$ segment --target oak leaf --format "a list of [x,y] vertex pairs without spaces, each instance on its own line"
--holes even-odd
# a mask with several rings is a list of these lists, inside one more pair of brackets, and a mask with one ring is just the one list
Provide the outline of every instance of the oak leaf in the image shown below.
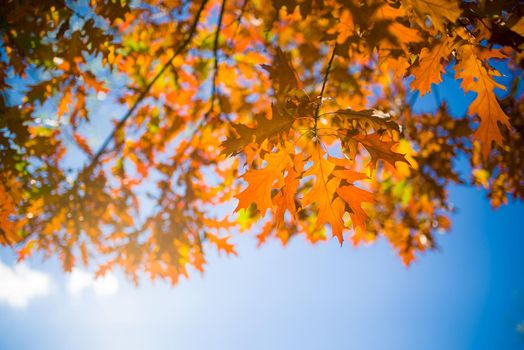
[[404,162],[409,164],[404,155],[396,152],[391,149],[399,143],[395,141],[382,140],[381,135],[377,133],[367,135],[358,135],[354,136],[354,139],[363,145],[368,152],[371,157],[371,159],[368,165],[372,171],[376,166],[376,162],[380,159],[384,160],[390,164],[394,167],[396,162]]
[[273,84],[276,96],[283,96],[290,91],[294,89],[302,89],[302,84],[296,72],[287,56],[281,49],[277,47],[272,65],[263,64],[260,66],[270,73],[270,79]]
[[370,203],[374,201],[372,193],[363,189],[357,187],[353,185],[340,186],[336,191],[339,196],[346,202],[350,210],[349,212],[350,214],[352,225],[355,231],[353,242],[355,244],[357,244],[360,231],[366,231],[366,222],[368,218],[367,214],[361,206],[362,203],[366,202]]
[[296,171],[294,167],[291,166],[286,169],[287,174],[284,179],[284,185],[280,191],[276,194],[273,200],[276,206],[275,215],[275,219],[278,227],[283,221],[286,210],[296,219],[297,211],[295,201],[295,196],[299,186],[300,182],[300,173]]
[[308,191],[302,200],[304,207],[316,202],[318,208],[318,212],[316,220],[316,227],[318,228],[325,224],[330,224],[332,231],[332,235],[338,238],[340,245],[344,241],[342,233],[344,228],[342,217],[344,213],[344,203],[341,198],[335,196],[336,191],[340,183],[340,179],[336,177],[329,177],[335,168],[335,164],[328,160],[323,158],[323,152],[321,146],[317,145],[312,157],[313,165],[305,171],[304,176],[314,176],[315,180],[312,188]]
[[411,82],[410,87],[420,91],[421,97],[427,93],[430,92],[432,84],[437,84],[443,81],[441,76],[445,71],[442,61],[446,59],[450,52],[449,43],[447,39],[442,42],[440,42],[431,49],[423,48],[419,56],[419,64],[412,69],[412,73],[415,79]]
[[222,153],[229,156],[238,154],[243,148],[254,142],[260,144],[267,139],[288,132],[292,125],[294,120],[294,118],[290,115],[279,111],[276,105],[273,105],[272,110],[273,111],[271,119],[267,119],[262,113],[254,116],[258,126],[252,128],[242,124],[234,124],[232,125],[239,137],[230,136],[221,144],[222,148]]
[[435,28],[442,33],[446,33],[446,20],[452,23],[455,23],[463,11],[460,9],[459,2],[455,0],[405,0],[404,3],[406,7],[412,11],[418,18],[419,23],[424,27],[424,21],[427,15],[430,17],[431,21]]
[[335,114],[343,121],[348,121],[355,126],[359,126],[363,131],[370,127],[376,131],[380,130],[384,130],[401,132],[401,127],[393,120],[389,114],[375,109],[358,110],[346,109],[339,109]]
[[355,30],[355,26],[351,12],[347,9],[344,9],[339,18],[339,22],[332,28],[330,32],[338,33],[337,40],[336,40],[338,44],[343,44],[347,38],[354,34]]
[[284,179],[284,171],[291,161],[290,157],[285,149],[281,149],[275,153],[269,153],[265,155],[264,159],[267,164],[263,169],[248,170],[243,177],[248,184],[247,189],[235,196],[239,201],[236,210],[243,209],[247,209],[251,203],[255,203],[262,216],[273,206],[271,193],[275,182],[282,182]]
[[503,137],[499,128],[499,123],[511,130],[511,125],[507,116],[500,106],[493,90],[497,88],[505,89],[505,87],[494,80],[493,77],[501,74],[496,71],[489,72],[477,56],[470,45],[463,45],[459,51],[459,61],[455,68],[457,78],[462,80],[461,87],[467,91],[472,91],[477,93],[475,100],[471,103],[468,109],[468,114],[473,115],[477,115],[480,119],[480,123],[473,136],[481,142],[482,152],[484,159],[487,159],[491,150],[493,140],[499,145],[503,145]]
[[218,237],[217,235],[210,233],[206,233],[206,236],[209,240],[212,243],[216,246],[219,251],[222,251],[229,255],[231,254],[234,255],[238,255],[234,247],[234,245],[229,242],[230,236]]
[[402,7],[396,8],[387,4],[383,4],[377,8],[371,17],[372,21],[376,21],[375,26],[384,30],[380,30],[380,48],[386,50],[396,49],[400,46],[403,51],[408,52],[408,45],[412,43],[418,43],[423,41],[418,29],[412,28],[401,23],[396,19],[405,17],[406,13]]

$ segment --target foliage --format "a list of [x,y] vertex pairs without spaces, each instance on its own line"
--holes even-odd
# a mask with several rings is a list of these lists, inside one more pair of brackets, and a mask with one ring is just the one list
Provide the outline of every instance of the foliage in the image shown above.
[[[247,230],[255,231],[259,245],[274,237],[286,244],[292,236],[302,235],[312,243],[328,239],[329,232],[341,243],[347,238],[356,245],[385,237],[408,265],[417,253],[436,247],[434,233],[450,229],[447,187],[454,183],[484,186],[494,207],[524,196],[524,110],[522,84],[524,19],[519,1],[468,2],[436,0],[359,1],[319,0],[207,0],[197,1],[165,0],[17,1],[6,1],[1,12],[0,103],[0,244],[14,246],[22,260],[36,251],[59,256],[67,272],[80,260],[98,266],[98,276],[119,265],[136,282],[140,271],[175,282],[192,268],[203,272],[205,261],[203,244],[210,244],[227,254],[237,254],[229,236]],[[444,74],[453,74],[463,90],[475,96],[464,116],[453,116],[436,92]],[[437,113],[414,113],[414,98],[432,92],[437,96]],[[506,67],[514,78],[502,81],[497,67]],[[457,160],[471,164],[469,172],[459,174]],[[496,89],[510,89],[499,102]]]

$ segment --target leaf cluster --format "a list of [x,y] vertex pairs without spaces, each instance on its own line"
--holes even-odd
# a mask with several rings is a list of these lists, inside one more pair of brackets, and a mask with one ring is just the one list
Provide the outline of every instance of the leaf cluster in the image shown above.
[[[348,238],[352,244],[370,243],[384,236],[407,266],[419,253],[437,247],[435,233],[449,231],[452,208],[446,190],[453,183],[484,186],[493,207],[524,196],[523,149],[524,108],[522,89],[524,10],[519,1],[482,2],[431,0],[362,1],[316,0],[219,0],[149,0],[135,3],[127,0],[91,0],[87,6],[61,1],[6,1],[0,14],[0,244],[14,247],[22,260],[36,252],[59,257],[66,272],[79,263],[95,265],[99,276],[118,266],[137,283],[141,272],[175,283],[192,270],[204,271],[206,247],[213,246],[225,254],[236,254],[233,237],[249,228],[260,245],[274,237],[284,244],[300,234],[313,244],[334,235],[340,244]],[[438,91],[450,80],[458,81],[469,106],[465,115],[454,115]],[[414,113],[417,97],[432,94],[437,106],[435,113]],[[460,158],[470,166],[457,166]]]

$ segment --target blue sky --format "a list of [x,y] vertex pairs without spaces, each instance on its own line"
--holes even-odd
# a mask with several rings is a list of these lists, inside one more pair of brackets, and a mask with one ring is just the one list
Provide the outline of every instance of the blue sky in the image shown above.
[[[213,250],[208,251],[208,266],[204,276],[196,274],[174,287],[160,281],[152,283],[145,278],[137,288],[117,273],[105,281],[93,282],[86,271],[78,270],[71,276],[65,275],[55,259],[45,260],[37,255],[22,267],[16,267],[14,256],[5,249],[0,251],[0,349],[78,350],[103,349],[434,349],[524,349],[524,336],[516,332],[517,325],[524,321],[524,229],[520,226],[524,207],[523,203],[512,203],[495,211],[491,208],[482,190],[464,187],[451,187],[450,198],[458,210],[453,216],[452,233],[436,237],[440,250],[421,255],[411,268],[405,268],[384,239],[368,247],[339,246],[335,240],[313,246],[300,237],[284,248],[274,240],[257,250],[255,238],[247,234],[237,238],[239,258],[220,256]],[[463,114],[472,95],[465,96],[449,74],[439,89],[439,98],[446,99],[454,116]],[[434,109],[435,97],[433,93],[417,100],[414,108],[420,112]],[[7,291],[7,281],[16,286]]]
[[[257,250],[252,236],[238,238],[239,258],[220,257],[210,250],[208,267],[204,276],[195,275],[174,288],[162,282],[151,283],[146,280],[137,288],[119,277],[119,291],[110,295],[99,295],[91,288],[76,296],[67,291],[68,282],[56,261],[31,260],[31,268],[48,273],[54,282],[49,295],[34,298],[24,310],[0,303],[0,349],[270,349],[349,349],[518,349],[524,347],[524,338],[516,332],[517,323],[524,321],[523,234],[518,218],[524,211],[523,204],[512,204],[495,211],[491,209],[482,192],[469,188],[452,188],[450,197],[459,210],[454,216],[454,227],[451,233],[437,237],[441,250],[425,254],[411,268],[405,268],[385,241],[366,247],[353,248],[348,245],[341,247],[333,241],[313,246],[301,239],[295,239],[286,248],[274,241]],[[4,251],[3,260],[7,266],[13,262]]]

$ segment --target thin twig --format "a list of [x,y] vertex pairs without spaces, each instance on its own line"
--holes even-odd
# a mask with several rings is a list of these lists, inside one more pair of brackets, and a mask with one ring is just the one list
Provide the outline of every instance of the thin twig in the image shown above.
[[211,95],[211,104],[209,109],[205,116],[206,119],[213,110],[217,93],[216,81],[218,76],[219,70],[219,62],[218,51],[220,31],[221,29],[223,17],[225,10],[226,0],[223,0],[222,3],[215,33],[214,43],[213,47],[214,63],[214,72],[212,80]]
[[[241,12],[241,14],[234,19],[233,19],[228,23],[223,24],[222,27],[223,29],[228,28],[234,24],[237,24],[237,27],[240,26],[243,14],[243,12]],[[213,36],[214,38],[215,33],[210,33],[202,37],[202,42],[206,42],[207,40]],[[249,0],[245,0],[245,4],[244,2],[243,7],[244,8],[248,1]],[[234,38],[234,36],[231,37]]]
[[323,96],[331,68],[335,55],[337,47],[337,46],[336,42],[326,70],[324,77],[319,97],[319,101],[315,111],[314,122],[314,133],[316,137],[317,131],[317,127],[319,116],[320,104],[321,106]]

